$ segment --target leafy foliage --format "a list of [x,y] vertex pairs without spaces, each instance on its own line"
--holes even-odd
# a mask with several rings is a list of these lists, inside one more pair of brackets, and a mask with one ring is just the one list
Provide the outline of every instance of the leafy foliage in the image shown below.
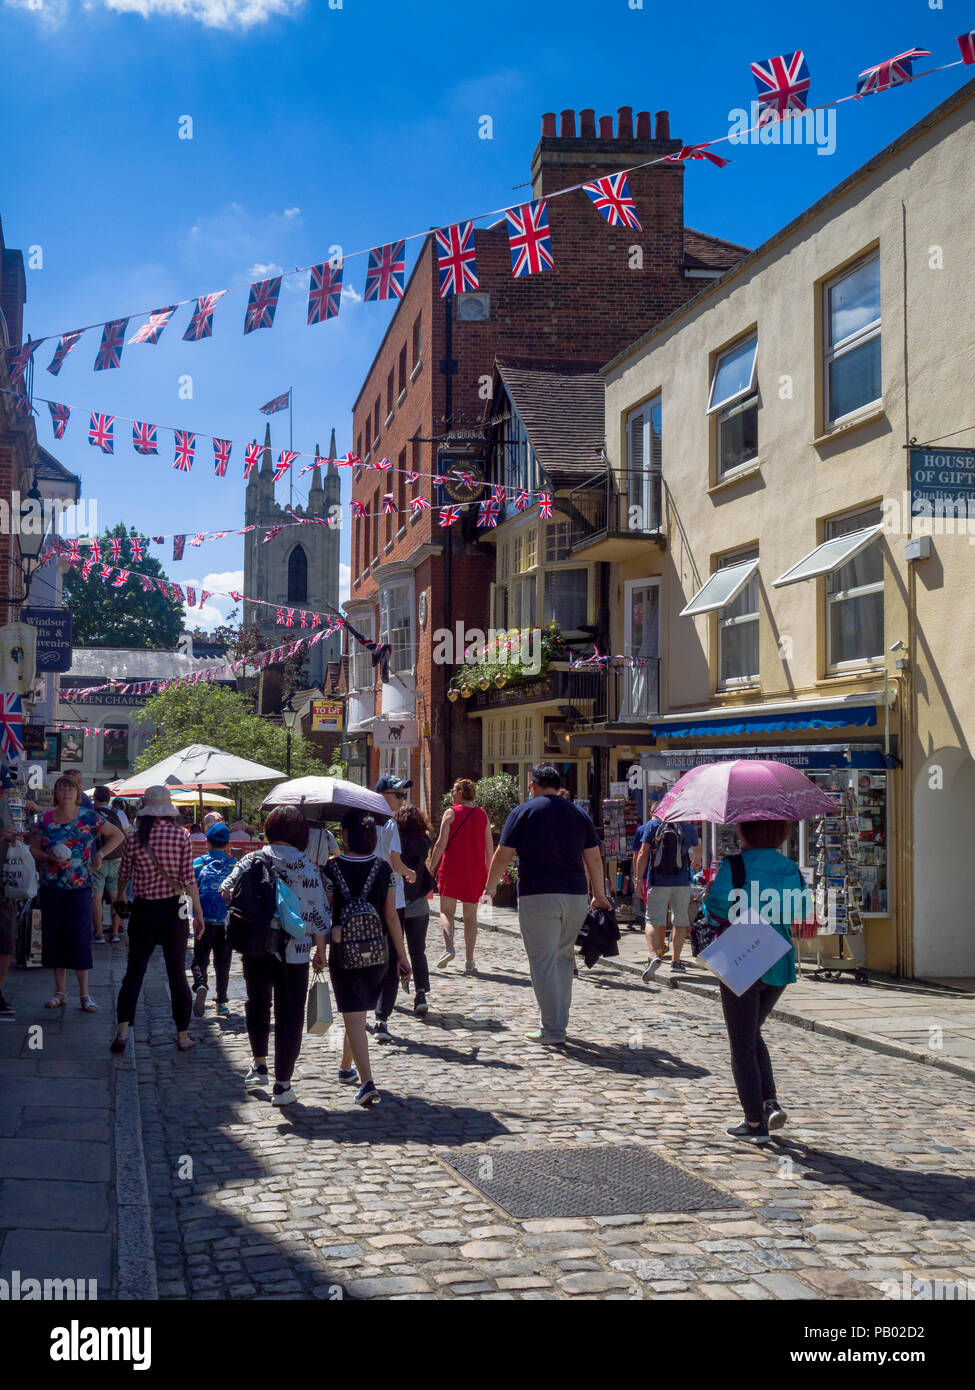
[[[120,589],[99,580],[97,568],[84,580],[78,567],[69,567],[63,577],[64,605],[73,615],[73,639],[76,646],[175,650],[183,625],[183,609],[156,589],[146,593],[137,578],[131,576]],[[166,578],[159,560],[148,554],[144,560],[134,562],[126,557],[117,565],[137,575]],[[139,534],[120,523],[104,533],[104,539],[121,538]]]
[[[510,813],[521,801],[517,782],[510,774],[504,773],[479,779],[476,784],[475,803],[484,809],[492,826],[496,831],[500,831]],[[440,809],[441,814],[451,806],[452,800],[449,790],[442,799]]]

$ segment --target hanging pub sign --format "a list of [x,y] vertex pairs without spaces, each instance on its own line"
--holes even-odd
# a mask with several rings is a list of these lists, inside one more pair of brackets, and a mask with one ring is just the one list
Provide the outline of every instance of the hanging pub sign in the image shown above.
[[72,662],[72,615],[70,611],[58,608],[25,607],[21,611],[21,621],[37,629],[35,656],[37,673],[64,673],[70,669]]
[[373,746],[377,748],[400,747],[418,747],[418,720],[410,716],[402,718],[390,715],[377,718],[372,726]]
[[43,758],[46,751],[46,728],[44,724],[36,723],[25,723],[22,732],[25,754],[27,758],[32,759]]

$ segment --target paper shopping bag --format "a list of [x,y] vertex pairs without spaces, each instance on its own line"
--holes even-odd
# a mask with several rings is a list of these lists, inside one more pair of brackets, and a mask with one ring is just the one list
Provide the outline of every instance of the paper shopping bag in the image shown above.
[[317,974],[309,990],[307,1002],[307,1032],[314,1035],[325,1035],[333,1021],[333,1016],[329,988],[324,975]]
[[739,997],[780,959],[793,949],[790,943],[754,911],[748,910],[696,958],[705,965]]

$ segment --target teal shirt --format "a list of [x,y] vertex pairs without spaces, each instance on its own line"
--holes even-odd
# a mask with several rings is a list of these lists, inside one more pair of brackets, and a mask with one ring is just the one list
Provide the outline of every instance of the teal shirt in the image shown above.
[[[770,849],[747,849],[742,851],[746,872],[744,891],[749,894],[749,903],[769,918],[774,928],[792,945],[790,927],[793,921],[801,922],[805,915],[803,900],[796,895],[807,886],[796,864],[778,851]],[[727,919],[732,906],[731,897],[734,890],[729,862],[725,858],[719,866],[704,903],[713,916]],[[763,982],[771,986],[781,987],[796,981],[794,950],[788,952],[761,977]],[[769,891],[775,894],[775,898],[762,900],[762,894]],[[769,912],[770,900],[776,911]]]

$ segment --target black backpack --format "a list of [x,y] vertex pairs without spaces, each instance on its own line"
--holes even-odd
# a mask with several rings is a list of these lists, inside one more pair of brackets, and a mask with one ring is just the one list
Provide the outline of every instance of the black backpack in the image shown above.
[[337,924],[341,934],[340,939],[334,942],[332,948],[338,967],[344,969],[361,969],[388,964],[389,956],[388,940],[382,919],[374,904],[367,898],[384,861],[376,858],[358,895],[353,896],[336,861],[332,861],[329,867],[331,877],[346,900],[340,910]]
[[227,922],[227,939],[231,947],[247,958],[279,954],[285,933],[276,923],[276,875],[267,855],[258,851],[248,857],[233,885],[229,902]]
[[664,876],[674,877],[680,874],[688,862],[688,852],[683,831],[678,823],[665,822],[658,829],[653,841],[653,852],[649,882],[653,883],[657,870]]

